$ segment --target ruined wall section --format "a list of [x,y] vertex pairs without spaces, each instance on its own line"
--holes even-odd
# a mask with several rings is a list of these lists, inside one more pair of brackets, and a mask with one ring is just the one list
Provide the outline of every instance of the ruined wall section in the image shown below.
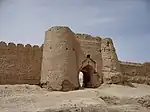
[[16,45],[13,43],[6,44],[5,42],[0,42],[0,84],[26,84],[24,83],[31,84],[38,84],[40,80],[41,61],[42,59],[42,48],[41,48],[38,46],[32,46],[28,44],[24,46],[25,45],[19,44]]
[[121,68],[123,75],[124,79],[131,82],[135,83],[146,84],[150,84],[150,63],[147,62],[142,64],[142,63],[125,62],[124,62],[120,61]]
[[113,41],[109,38],[103,38],[101,44],[102,42],[101,46],[102,58],[102,65],[103,79],[104,83],[108,83],[109,84],[113,83],[117,84],[122,83],[122,75],[119,61],[118,60],[117,54],[116,53],[115,48],[113,44]]
[[67,91],[77,89],[75,88],[79,87],[79,82],[77,76],[76,50],[74,42],[74,33],[67,27],[56,26],[51,28],[47,31],[46,30],[46,35],[43,48],[43,56],[41,74],[41,84],[45,87],[50,90],[58,90]]

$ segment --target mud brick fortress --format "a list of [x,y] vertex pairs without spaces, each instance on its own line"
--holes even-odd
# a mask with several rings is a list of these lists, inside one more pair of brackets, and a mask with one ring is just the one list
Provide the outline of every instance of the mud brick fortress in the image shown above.
[[109,38],[92,37],[92,36],[85,34],[76,34],[67,27],[60,26],[56,26],[49,29],[45,32],[45,37],[44,44],[40,46],[32,46],[29,44],[26,45],[10,43],[6,44],[5,42],[0,42],[0,84],[34,84],[39,85],[49,90],[64,91],[75,90],[80,88],[79,79],[79,72],[83,72],[83,86],[92,88],[99,87],[102,83],[113,84],[111,83],[118,84],[122,84],[126,81],[137,83],[141,83],[150,84],[150,63],[135,63],[125,62],[119,61],[113,44],[113,41]]

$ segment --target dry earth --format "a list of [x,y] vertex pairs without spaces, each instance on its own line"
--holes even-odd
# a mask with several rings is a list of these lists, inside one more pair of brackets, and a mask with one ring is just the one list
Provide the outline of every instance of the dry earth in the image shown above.
[[1,85],[0,88],[0,112],[150,112],[150,86],[142,84],[134,84],[135,88],[131,87],[118,85],[104,85],[99,88],[95,89],[87,89],[68,92],[48,92],[35,85]]

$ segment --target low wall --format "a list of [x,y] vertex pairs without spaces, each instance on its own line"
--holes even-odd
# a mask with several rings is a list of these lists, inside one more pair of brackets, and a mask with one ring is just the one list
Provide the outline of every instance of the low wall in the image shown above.
[[125,79],[134,83],[146,84],[150,85],[150,63],[146,63],[148,62],[142,64],[140,63],[123,62],[122,62],[120,62],[121,68],[122,71]]

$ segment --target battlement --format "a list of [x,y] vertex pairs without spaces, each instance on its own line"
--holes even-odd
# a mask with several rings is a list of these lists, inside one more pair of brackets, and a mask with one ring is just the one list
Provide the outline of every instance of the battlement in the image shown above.
[[140,63],[128,62],[118,61],[118,59],[112,39],[108,38],[94,37],[90,35],[77,33],[72,32],[70,28],[66,26],[55,26],[48,29],[45,33],[45,41],[41,46],[28,44],[24,45],[19,43],[17,44],[10,42],[11,43],[6,43],[2,41],[0,43],[0,84],[48,84],[47,87],[53,90],[74,90],[79,87],[78,73],[80,69],[85,67],[88,65],[84,65],[82,68],[83,63],[82,63],[89,54],[91,58],[95,63],[92,69],[86,70],[90,72],[85,74],[92,78],[85,84],[91,87],[95,86],[97,87],[104,83],[113,83],[118,84],[122,83],[122,77],[127,77],[131,82],[144,83],[149,84],[150,80],[149,76],[150,72],[150,62]]
[[62,29],[69,29],[69,30],[71,29],[67,26],[54,26],[50,28],[46,31],[50,31],[55,30],[56,31]]
[[100,42],[101,40],[101,38],[99,37],[94,37],[90,35],[86,34],[77,33],[74,35],[78,38],[77,39],[83,40],[96,41]]
[[120,61],[120,64],[124,65],[133,66],[143,66],[143,64],[141,63],[129,62]]
[[40,72],[42,56],[42,46],[34,45],[33,46],[29,44],[24,45],[22,44],[15,44],[11,42],[10,43],[6,43],[2,41],[0,43],[0,80],[0,84],[20,84],[24,83],[31,84],[35,84],[39,83],[40,77]]
[[150,76],[149,78],[150,74],[150,62],[140,63],[130,62],[126,62],[120,61],[121,69],[123,73],[124,77],[125,77],[129,80],[128,81],[135,83],[141,83],[150,84]]
[[133,62],[128,62],[120,61],[120,64],[128,66],[140,66],[138,67],[142,66],[140,67],[145,66],[149,66],[150,68],[150,62],[139,63]]
[[24,45],[19,43],[20,44],[16,44],[12,42],[8,43],[6,43],[2,41],[0,41],[0,50],[7,49],[12,50],[23,49],[27,49],[40,50],[42,49],[42,44],[41,46],[35,45],[31,46],[33,45],[28,44]]
[[150,68],[150,62],[144,62],[143,65],[145,66],[149,66]]

